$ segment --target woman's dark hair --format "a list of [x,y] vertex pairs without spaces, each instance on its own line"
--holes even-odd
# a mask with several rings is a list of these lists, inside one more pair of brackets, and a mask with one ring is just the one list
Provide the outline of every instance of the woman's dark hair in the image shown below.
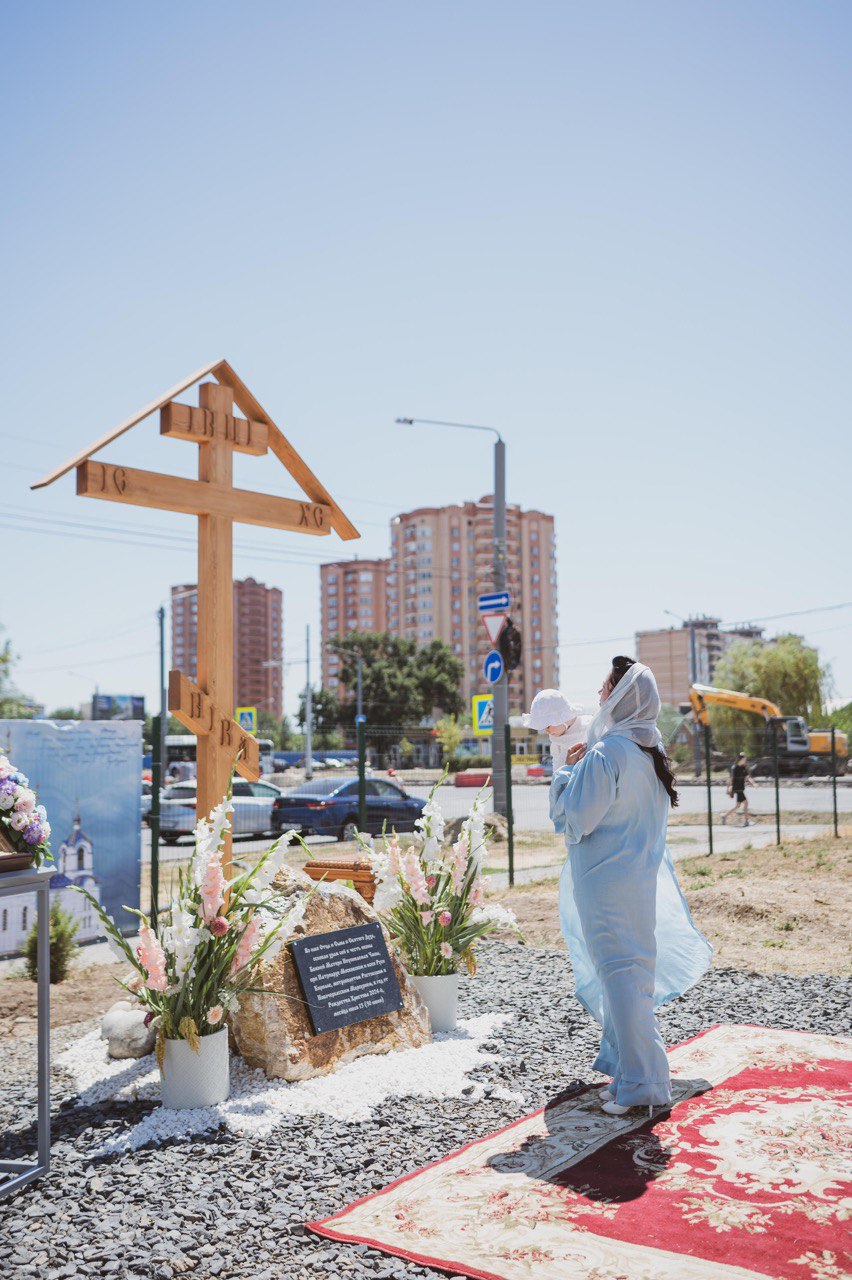
[[[669,797],[672,808],[679,804],[678,793],[675,787],[675,776],[671,768],[671,762],[664,749],[660,745],[650,748],[642,746],[641,749],[651,756],[657,778],[661,782]],[[612,661],[612,666],[607,682],[611,692],[635,663],[634,659],[624,656],[616,656]]]

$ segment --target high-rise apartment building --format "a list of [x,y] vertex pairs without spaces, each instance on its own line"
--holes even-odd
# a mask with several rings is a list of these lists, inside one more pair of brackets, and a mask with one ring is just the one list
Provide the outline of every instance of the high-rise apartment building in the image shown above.
[[636,655],[638,660],[651,668],[655,676],[662,701],[675,706],[687,702],[689,687],[692,682],[712,684],[719,659],[736,639],[762,639],[763,628],[752,626],[722,629],[719,618],[705,617],[685,620],[681,627],[637,632],[636,637]]
[[321,654],[322,684],[344,697],[346,692],[340,682],[338,657],[329,651],[327,641],[335,637],[341,637],[354,630],[384,632],[387,628],[387,581],[388,559],[363,560],[357,559],[324,564],[320,568],[321,600],[320,604],[322,649]]
[[[432,639],[444,640],[464,665],[461,692],[466,704],[473,693],[489,691],[481,669],[491,645],[477,609],[477,595],[493,589],[493,500],[489,495],[476,502],[439,508],[423,508],[398,515],[391,522],[391,559],[387,575],[387,627],[390,632],[426,644]],[[558,640],[555,537],[553,517],[537,511],[523,511],[517,506],[506,508],[507,583],[511,598],[510,614],[522,637],[522,663],[509,679],[509,701],[512,712],[525,710],[537,690],[558,682]]]
[[[283,598],[280,589],[269,588],[251,578],[234,581],[234,705],[254,706],[279,718],[283,712],[282,666],[283,662]],[[195,584],[172,586],[172,664],[192,679],[196,678],[197,624],[197,588]]]

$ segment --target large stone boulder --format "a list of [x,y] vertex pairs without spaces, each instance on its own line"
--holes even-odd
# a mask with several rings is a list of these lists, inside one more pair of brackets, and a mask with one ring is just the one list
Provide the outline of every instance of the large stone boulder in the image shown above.
[[[304,1004],[298,980],[288,946],[282,947],[275,959],[262,966],[258,986],[265,988],[263,993],[245,993],[230,1020],[232,1041],[248,1065],[262,1068],[268,1077],[296,1081],[328,1073],[340,1065],[365,1055],[419,1047],[431,1041],[431,1031],[427,1012],[385,931],[385,936],[404,1003],[402,1010],[335,1030],[314,1035]],[[314,935],[349,928],[379,919],[360,895],[340,883],[322,883],[316,887],[303,872],[285,868],[277,877],[274,886],[292,898],[315,891],[307,905],[305,919],[295,936]]]
[[115,1002],[103,1016],[101,1027],[101,1037],[107,1041],[109,1056],[116,1059],[139,1058],[153,1052],[156,1038],[156,1029],[144,1025],[146,1011],[139,1003],[122,999]]

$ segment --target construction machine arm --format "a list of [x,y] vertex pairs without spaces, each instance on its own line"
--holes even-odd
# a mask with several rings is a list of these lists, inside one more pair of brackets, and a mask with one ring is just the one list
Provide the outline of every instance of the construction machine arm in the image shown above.
[[707,707],[712,704],[725,706],[762,716],[765,720],[782,715],[778,706],[763,698],[742,693],[693,683],[689,691],[689,697],[695,721],[704,725],[709,723]]

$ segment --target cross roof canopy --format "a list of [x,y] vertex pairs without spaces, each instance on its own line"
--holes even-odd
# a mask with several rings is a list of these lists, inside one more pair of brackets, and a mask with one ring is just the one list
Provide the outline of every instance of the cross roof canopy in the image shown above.
[[219,383],[232,389],[234,402],[250,422],[266,425],[268,446],[311,501],[331,509],[330,525],[342,540],[348,540],[360,537],[358,531],[231,366],[226,360],[219,360],[201,368],[134,414],[86,448],[73,456],[31,486],[35,490],[49,485],[83,463],[147,417],[163,407],[184,391],[208,375],[212,375]]

